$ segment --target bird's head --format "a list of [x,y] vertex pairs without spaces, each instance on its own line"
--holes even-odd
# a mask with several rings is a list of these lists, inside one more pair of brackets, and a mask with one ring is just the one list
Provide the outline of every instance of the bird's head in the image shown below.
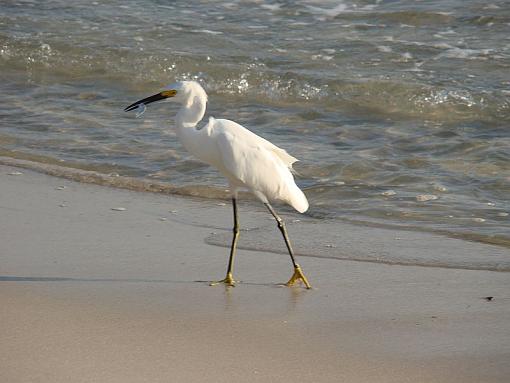
[[199,97],[203,101],[207,102],[207,94],[198,82],[192,81],[178,81],[178,82],[171,84],[158,93],[137,101],[124,109],[126,112],[136,109],[141,105],[147,105],[156,101],[167,100],[179,103],[183,105],[188,105],[194,101],[195,97]]

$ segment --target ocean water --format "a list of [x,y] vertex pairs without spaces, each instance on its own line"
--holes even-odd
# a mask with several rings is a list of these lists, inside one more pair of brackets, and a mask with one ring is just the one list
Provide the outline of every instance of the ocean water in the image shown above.
[[506,1],[443,0],[439,1],[360,0],[330,1],[71,1],[2,1],[0,5],[0,65],[2,102],[0,106],[0,156],[62,166],[66,174],[90,169],[101,174],[118,176],[120,187],[129,179],[142,190],[157,182],[165,191],[217,198],[225,195],[225,181],[216,171],[192,158],[180,145],[171,124],[176,108],[164,103],[151,105],[140,120],[122,108],[178,79],[194,79],[202,84],[210,96],[207,115],[234,120],[299,157],[297,181],[310,200],[311,208],[307,214],[319,220],[337,220],[431,232],[510,247],[510,3]]

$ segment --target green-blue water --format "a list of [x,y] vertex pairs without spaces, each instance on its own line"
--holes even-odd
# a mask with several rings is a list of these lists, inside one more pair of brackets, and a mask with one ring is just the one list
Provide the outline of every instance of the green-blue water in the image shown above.
[[0,106],[0,155],[93,170],[166,183],[206,196],[214,195],[226,185],[220,175],[185,152],[172,130],[173,107],[166,104],[152,106],[140,120],[122,111],[125,106],[179,79],[196,79],[209,93],[208,115],[235,120],[282,147],[301,160],[297,165],[298,181],[309,198],[313,217],[403,226],[510,246],[510,4],[506,1],[272,1],[183,2],[153,1],[57,1],[2,1],[0,5],[0,63],[2,102]]

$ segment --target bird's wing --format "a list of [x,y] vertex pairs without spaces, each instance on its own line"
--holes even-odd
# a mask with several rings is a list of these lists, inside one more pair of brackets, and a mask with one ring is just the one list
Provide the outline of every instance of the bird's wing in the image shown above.
[[257,186],[257,180],[265,179],[264,175],[270,176],[266,170],[270,170],[273,164],[283,166],[284,163],[258,143],[250,140],[244,140],[232,132],[222,132],[217,135],[217,142],[219,150],[221,154],[223,167],[227,172],[229,177],[240,181],[248,186],[253,188]]
[[306,198],[296,185],[289,168],[296,159],[274,145],[237,124],[227,120],[216,120],[224,126],[217,126],[216,140],[222,160],[222,168],[228,178],[240,181],[264,202],[268,199],[275,200],[281,200],[290,204],[300,211],[306,210],[308,206]]
[[253,145],[255,144],[272,152],[290,169],[292,169],[292,164],[300,160],[292,156],[285,150],[275,145],[269,141],[255,134],[241,125],[229,120],[222,119],[218,119],[214,121],[217,126],[221,126],[220,132],[227,132],[233,134],[239,141],[248,142]]

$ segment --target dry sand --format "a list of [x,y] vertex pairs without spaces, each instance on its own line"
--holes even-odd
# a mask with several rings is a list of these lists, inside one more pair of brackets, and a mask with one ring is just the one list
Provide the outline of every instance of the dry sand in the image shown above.
[[[235,275],[244,281],[234,288],[212,287],[201,281],[223,277],[229,250],[203,242],[213,232],[230,231],[231,206],[218,206],[218,202],[133,192],[79,183],[0,165],[0,382],[218,382],[222,381],[263,382],[508,382],[510,371],[510,274],[503,272],[385,265],[372,263],[300,257],[299,261],[315,289],[288,288],[275,285],[289,278],[291,270],[287,255],[239,250]],[[245,228],[271,224],[265,212],[250,205],[241,205],[241,221]],[[387,247],[398,246],[398,242],[390,242]],[[8,175],[19,170],[22,175]]]

